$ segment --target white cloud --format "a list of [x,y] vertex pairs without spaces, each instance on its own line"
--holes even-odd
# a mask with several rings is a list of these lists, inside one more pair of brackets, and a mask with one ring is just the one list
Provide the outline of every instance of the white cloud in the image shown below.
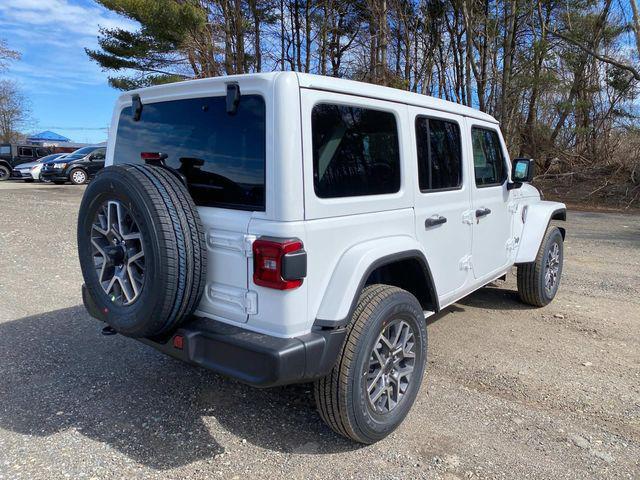
[[135,28],[135,23],[123,17],[118,16],[97,5],[82,5],[65,0],[3,0],[0,6],[0,11],[5,19],[18,25],[41,26],[46,26],[56,31],[89,36],[95,36],[98,32],[99,27],[115,28],[117,27],[131,29]]
[[19,51],[23,54],[22,60],[12,64],[10,70],[4,76],[17,80],[28,90],[39,93],[54,93],[58,91],[106,83],[106,75],[84,52],[84,47],[97,48],[97,37],[100,27],[113,28],[136,29],[136,23],[107,10],[89,0],[82,3],[78,0],[0,0],[0,36],[7,40],[10,47]]

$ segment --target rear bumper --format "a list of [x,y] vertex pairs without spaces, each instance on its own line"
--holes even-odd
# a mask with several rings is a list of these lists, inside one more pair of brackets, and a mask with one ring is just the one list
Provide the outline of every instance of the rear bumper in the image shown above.
[[[346,328],[315,330],[302,336],[290,338],[281,338],[255,332],[207,318],[194,317],[179,328],[168,338],[160,340],[138,339],[144,343],[177,359],[206,368],[257,387],[268,387],[312,381],[329,373],[337,359],[346,334]],[[92,302],[83,284],[83,299],[88,312],[96,318],[101,319],[100,313]]]

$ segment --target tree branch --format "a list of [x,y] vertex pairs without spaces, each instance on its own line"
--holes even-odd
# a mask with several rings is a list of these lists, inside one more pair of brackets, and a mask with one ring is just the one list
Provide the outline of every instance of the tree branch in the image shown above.
[[601,61],[631,73],[636,81],[640,81],[640,71],[634,67],[606,55],[601,54],[578,41],[556,30],[551,33],[561,39],[579,48],[586,53]]

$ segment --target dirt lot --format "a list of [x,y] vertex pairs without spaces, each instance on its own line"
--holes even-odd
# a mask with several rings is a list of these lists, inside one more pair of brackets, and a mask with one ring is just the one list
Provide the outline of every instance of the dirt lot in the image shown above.
[[309,385],[259,391],[166,357],[148,347],[126,338],[100,336],[100,326],[82,310],[80,292],[81,278],[75,250],[76,213],[83,189],[71,186],[23,185],[5,182],[0,185],[0,475],[0,479],[103,478],[589,478],[640,478],[640,216],[570,212],[564,276],[558,298],[545,309],[532,309],[517,303],[514,275],[507,282],[482,289],[429,322],[429,365],[420,395],[406,422],[388,439],[370,447],[357,446],[333,434],[317,417]]

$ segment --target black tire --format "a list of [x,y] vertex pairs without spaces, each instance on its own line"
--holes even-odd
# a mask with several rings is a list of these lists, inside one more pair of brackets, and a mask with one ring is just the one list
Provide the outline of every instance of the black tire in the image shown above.
[[[105,321],[120,333],[133,337],[152,337],[164,334],[174,329],[195,310],[201,299],[204,291],[207,267],[206,245],[204,230],[195,205],[185,186],[171,173],[160,167],[122,165],[108,167],[100,171],[85,191],[79,212],[78,229],[78,245],[80,262],[86,286],[95,303],[105,315]],[[94,255],[100,258],[92,244],[93,221],[99,222],[98,212],[108,201],[117,202],[127,210],[130,219],[136,223],[144,250],[144,264],[143,281],[136,299],[127,304],[115,300],[113,292],[110,297],[100,284],[94,261]]]
[[34,182],[34,179],[25,179],[24,182],[26,183],[30,183]]
[[86,184],[89,178],[87,172],[80,168],[75,168],[69,172],[69,179],[72,184],[77,185],[81,185]]
[[11,175],[11,171],[8,167],[4,165],[0,165],[0,181],[5,181],[9,179]]
[[[344,344],[335,366],[329,374],[315,382],[314,389],[316,404],[321,417],[334,431],[341,435],[360,443],[371,444],[384,438],[396,429],[404,419],[414,402],[420,387],[425,367],[427,347],[427,331],[423,311],[417,299],[407,291],[391,286],[378,284],[368,286],[363,290],[349,326]],[[368,373],[374,346],[379,345],[378,336],[389,326],[399,319],[410,325],[415,339],[414,347],[415,358],[414,369],[406,391],[395,407],[388,412],[380,413],[376,411],[367,392]]]
[[66,182],[62,180],[55,180],[52,182],[56,185],[64,185]]
[[[558,290],[561,278],[563,263],[563,238],[559,229],[554,226],[550,226],[547,230],[543,239],[538,253],[534,262],[518,265],[517,270],[517,283],[519,296],[522,302],[533,306],[540,307],[548,305],[554,298]],[[546,274],[549,267],[547,264],[551,250],[555,248],[554,245],[558,246],[558,254],[559,260],[556,278],[551,289],[546,287]]]

